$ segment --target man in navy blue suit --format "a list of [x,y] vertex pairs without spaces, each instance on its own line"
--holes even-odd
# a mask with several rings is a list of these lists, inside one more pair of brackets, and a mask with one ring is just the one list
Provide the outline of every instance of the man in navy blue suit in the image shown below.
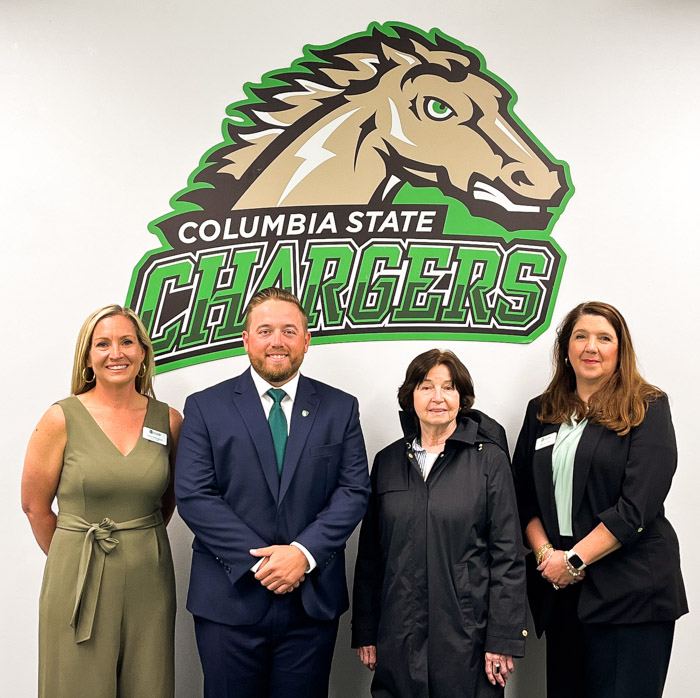
[[266,288],[254,296],[248,305],[242,339],[252,367],[243,374],[188,397],[177,457],[175,484],[179,513],[194,533],[193,554],[187,609],[194,615],[197,643],[204,673],[204,691],[206,698],[327,697],[331,661],[340,616],[348,607],[344,557],[345,543],[365,512],[369,491],[368,469],[356,398],[298,373],[310,341],[305,312],[295,295],[278,288]]

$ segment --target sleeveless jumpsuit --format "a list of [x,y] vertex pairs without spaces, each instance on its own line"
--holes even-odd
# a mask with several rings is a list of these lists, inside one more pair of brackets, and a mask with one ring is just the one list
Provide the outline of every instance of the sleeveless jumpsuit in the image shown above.
[[169,406],[150,398],[143,427],[157,432],[151,438],[168,441],[165,445],[141,436],[132,451],[125,457],[103,432],[83,404],[73,396],[59,402],[66,417],[67,441],[57,495],[59,508],[58,523],[47,558],[40,599],[39,642],[39,698],[171,698],[174,694],[174,643],[175,587],[170,547],[160,511],[161,497],[169,484]]

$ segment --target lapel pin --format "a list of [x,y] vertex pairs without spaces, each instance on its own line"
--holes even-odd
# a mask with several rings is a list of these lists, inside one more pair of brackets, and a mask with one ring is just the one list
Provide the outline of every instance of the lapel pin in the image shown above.
[[309,414],[310,413],[306,410],[302,410],[302,417],[307,417]]

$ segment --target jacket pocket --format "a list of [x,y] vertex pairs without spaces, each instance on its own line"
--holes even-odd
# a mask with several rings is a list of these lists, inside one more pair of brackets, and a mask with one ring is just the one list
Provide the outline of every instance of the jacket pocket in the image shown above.
[[469,575],[468,561],[454,565],[454,583],[456,596],[462,615],[463,619],[466,623],[473,624],[475,621],[472,592],[471,583]]
[[336,486],[340,472],[342,457],[343,443],[337,443],[311,447],[309,449],[309,456],[313,469],[320,474],[325,471],[325,497],[329,496]]
[[311,447],[309,449],[309,456],[313,459],[338,459],[342,451],[343,443],[338,443],[336,444],[329,444]]

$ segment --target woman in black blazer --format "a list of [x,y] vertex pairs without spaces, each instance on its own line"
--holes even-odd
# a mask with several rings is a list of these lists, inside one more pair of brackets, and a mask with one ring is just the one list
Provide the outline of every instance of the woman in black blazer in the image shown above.
[[626,321],[613,306],[592,301],[573,308],[559,327],[554,349],[554,376],[543,394],[530,402],[512,461],[520,516],[526,542],[534,553],[528,556],[528,595],[538,635],[547,634],[547,698],[655,698],[662,695],[671,649],[675,619],[688,611],[680,564],[678,541],[662,507],[676,469],[677,453],[667,395],[641,378]]

